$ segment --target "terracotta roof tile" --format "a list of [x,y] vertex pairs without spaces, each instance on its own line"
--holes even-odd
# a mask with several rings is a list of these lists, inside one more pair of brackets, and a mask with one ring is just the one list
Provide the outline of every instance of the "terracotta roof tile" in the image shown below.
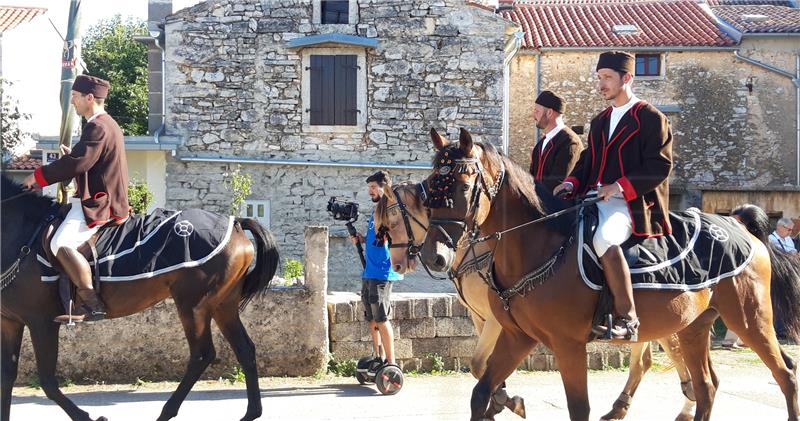
[[718,6],[712,7],[713,12],[722,20],[729,24],[742,33],[800,33],[800,9],[780,6],[764,5],[757,5],[755,6]]
[[[559,47],[589,47],[730,46],[735,42],[716,26],[713,19],[693,0],[642,1],[620,0],[533,0],[525,3],[515,2],[513,9],[499,11],[501,15],[521,26],[525,34],[522,48]],[[615,25],[635,25],[634,32],[628,33],[614,30]]]
[[769,5],[790,7],[794,4],[789,0],[706,0],[706,3],[711,6],[730,5]]
[[13,29],[18,25],[30,21],[40,15],[45,13],[47,9],[30,7],[8,6],[0,6],[0,33]]
[[37,158],[27,154],[15,158],[8,164],[6,168],[10,170],[34,170],[42,165],[42,161],[41,158]]

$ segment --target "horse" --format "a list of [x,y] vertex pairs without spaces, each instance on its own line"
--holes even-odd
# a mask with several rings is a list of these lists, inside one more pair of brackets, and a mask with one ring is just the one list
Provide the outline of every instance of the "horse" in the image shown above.
[[[459,143],[451,145],[443,138],[434,138],[433,144],[437,151],[433,163],[434,170],[427,180],[432,191],[430,229],[421,251],[422,262],[437,272],[451,269],[456,251],[470,243],[485,241],[492,247],[494,263],[490,272],[499,291],[490,297],[492,312],[503,328],[471,397],[471,420],[481,420],[484,416],[491,394],[514,370],[535,345],[541,342],[553,352],[558,364],[567,399],[569,416],[574,421],[588,421],[590,409],[588,397],[586,347],[599,294],[585,286],[579,275],[576,249],[579,245],[573,239],[574,209],[561,209],[552,195],[537,195],[526,171],[501,154],[490,144],[474,143],[468,131],[461,129]],[[770,370],[785,397],[789,421],[800,420],[795,362],[781,348],[775,334],[770,296],[771,264],[767,247],[759,241],[752,241],[752,258],[739,274],[723,279],[715,285],[695,291],[668,290],[664,291],[635,290],[635,299],[641,322],[639,341],[649,341],[676,333],[691,379],[696,398],[695,421],[705,421],[709,419],[719,381],[709,359],[710,326],[719,317],[751,347]],[[784,319],[786,326],[800,327],[800,317]],[[800,302],[786,302],[787,306],[800,306]]]
[[[416,266],[416,258],[427,233],[429,222],[429,209],[424,205],[425,185],[407,182],[394,186],[384,185],[384,193],[375,210],[375,225],[385,231],[390,241],[390,256],[394,270],[401,274],[413,271]],[[470,372],[476,379],[480,378],[486,366],[487,359],[496,343],[501,327],[492,313],[489,299],[490,287],[473,267],[490,250],[482,243],[477,245],[469,259],[465,261],[468,249],[458,249],[453,265],[456,269],[452,272],[459,275],[451,277],[463,304],[468,308],[479,339],[470,362]],[[652,356],[650,342],[631,344],[629,376],[621,394],[601,421],[621,420],[625,418],[635,392],[641,380],[652,365]],[[676,334],[658,340],[678,372],[685,401],[674,421],[689,421],[693,417],[694,399],[689,373],[683,361]],[[515,396],[511,402],[505,399],[507,395],[502,387],[492,396],[493,410],[499,412],[505,404],[520,402],[511,410],[521,416],[525,416],[523,399]],[[432,130],[431,136],[439,136],[436,131]]]
[[[251,300],[265,293],[277,269],[279,257],[272,235],[253,219],[236,218],[229,241],[220,252],[199,266],[178,269],[146,279],[129,282],[105,282],[101,290],[101,296],[107,307],[107,318],[111,319],[137,313],[169,297],[173,298],[189,345],[190,355],[185,374],[177,388],[163,407],[158,420],[163,421],[174,418],[191,388],[216,356],[209,323],[213,319],[231,346],[245,374],[248,403],[246,413],[240,420],[253,420],[261,416],[262,409],[254,344],[248,335],[238,313]],[[89,414],[78,407],[60,391],[56,376],[60,324],[53,322],[54,317],[63,312],[55,282],[43,283],[35,252],[43,247],[39,237],[51,209],[64,208],[51,199],[26,190],[3,175],[0,211],[2,215],[2,303],[0,313],[2,317],[1,346],[2,373],[0,419],[8,421],[24,327],[28,327],[35,355],[40,384],[47,397],[55,402],[75,421],[91,421]],[[245,230],[251,233],[256,244],[255,248],[246,235]],[[255,256],[256,260],[253,270],[247,272]],[[96,421],[107,420],[101,416]]]

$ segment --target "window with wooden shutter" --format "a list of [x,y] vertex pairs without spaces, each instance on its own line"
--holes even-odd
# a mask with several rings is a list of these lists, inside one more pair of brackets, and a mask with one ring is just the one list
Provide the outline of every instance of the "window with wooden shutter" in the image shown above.
[[636,65],[635,76],[660,76],[661,72],[661,54],[636,54]]
[[310,125],[315,126],[323,125],[332,126],[357,126],[357,89],[356,82],[358,67],[356,55],[310,55]]

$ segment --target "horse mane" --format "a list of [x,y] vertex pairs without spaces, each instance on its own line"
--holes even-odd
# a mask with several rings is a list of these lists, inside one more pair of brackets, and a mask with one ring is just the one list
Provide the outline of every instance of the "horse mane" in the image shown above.
[[769,218],[765,211],[756,205],[750,204],[742,204],[734,209],[731,213],[732,216],[737,216],[742,224],[746,227],[749,232],[763,242],[768,244],[768,237],[770,233],[770,223]]
[[[55,203],[55,199],[37,194],[35,191],[31,191],[26,189],[20,184],[3,174],[0,178],[0,199],[4,208],[9,204],[13,203],[18,200],[24,200],[29,202],[26,205],[26,216],[40,218],[48,208]],[[7,199],[15,199],[12,201],[6,202]],[[21,195],[22,197],[16,198]]]
[[[554,212],[567,208],[569,203],[553,195],[545,185],[535,182],[533,176],[526,170],[496,149],[491,143],[477,143],[483,150],[493,170],[497,171],[500,167],[500,162],[504,165],[506,172],[504,181],[508,186],[509,190],[515,198],[520,199],[530,215],[535,218],[540,218]],[[546,223],[551,228],[565,235],[571,235],[576,219],[572,212],[568,213]]]
[[418,199],[416,195],[416,183],[409,181],[405,181],[384,190],[384,194],[378,202],[375,209],[374,224],[375,222],[376,229],[384,226],[383,222],[388,220],[389,194],[393,200],[397,201],[396,192],[403,196],[401,199],[407,208],[411,208],[417,212],[421,212],[425,209],[420,200],[408,201],[407,198],[411,195],[416,199]]

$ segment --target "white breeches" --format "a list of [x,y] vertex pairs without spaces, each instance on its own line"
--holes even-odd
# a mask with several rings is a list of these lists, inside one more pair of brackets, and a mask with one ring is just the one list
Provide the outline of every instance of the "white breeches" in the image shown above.
[[66,247],[72,249],[76,249],[81,245],[90,239],[92,235],[96,233],[99,227],[89,228],[86,223],[82,208],[80,199],[72,197],[68,201],[73,205],[62,223],[54,235],[51,242],[51,250],[55,256],[61,247]]
[[605,202],[602,201],[597,203],[599,214],[598,226],[593,239],[593,245],[598,257],[602,257],[612,245],[620,245],[628,239],[632,234],[632,221],[626,201],[621,197],[614,196]]

